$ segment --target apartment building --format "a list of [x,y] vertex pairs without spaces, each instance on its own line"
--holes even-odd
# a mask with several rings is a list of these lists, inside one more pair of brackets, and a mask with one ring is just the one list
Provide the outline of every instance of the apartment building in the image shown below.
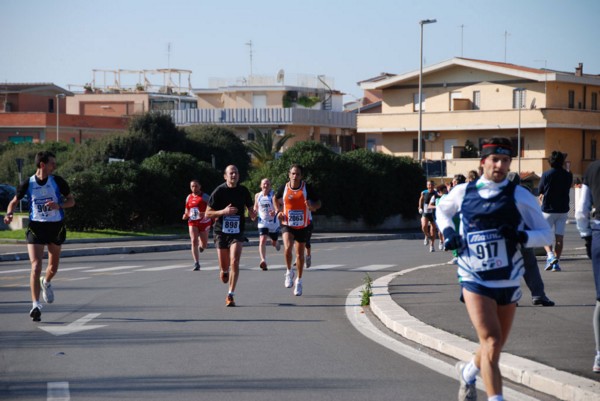
[[197,109],[174,111],[170,113],[178,126],[204,125],[221,125],[232,129],[242,140],[254,141],[255,129],[262,131],[271,131],[280,135],[288,133],[294,136],[286,143],[285,149],[300,141],[318,141],[338,152],[348,151],[358,146],[364,147],[365,143],[356,138],[356,114],[343,111],[343,93],[333,88],[333,80],[322,76],[298,76],[294,84],[285,84],[282,70],[276,77],[252,75],[235,81],[224,79],[211,81],[208,88],[193,89],[193,92],[197,98]]
[[73,96],[72,92],[51,83],[5,83],[0,86],[0,141],[5,142],[9,141],[17,143],[28,142],[43,143],[49,141],[66,141],[74,143],[79,143],[88,138],[92,138],[114,132],[122,131],[127,128],[128,120],[122,117],[106,117],[71,115],[66,114],[67,100]]
[[598,108],[598,97],[600,93],[600,75],[585,74],[580,63],[572,73],[520,66],[508,63],[462,58],[455,58],[422,69],[422,99],[419,103],[419,71],[359,82],[364,91],[380,91],[382,100],[381,113],[358,114],[357,131],[374,144],[377,151],[398,156],[407,156],[418,160],[419,107],[422,108],[421,159],[428,163],[436,162],[441,166],[435,175],[447,177],[477,168],[479,160],[476,154],[465,154],[465,145],[469,140],[478,150],[482,140],[492,136],[504,136],[512,139],[514,148],[513,171],[519,170],[524,175],[539,175],[548,168],[547,157],[554,149],[568,153],[567,165],[576,176],[581,175],[589,163],[598,158],[598,143],[600,139],[600,112]]

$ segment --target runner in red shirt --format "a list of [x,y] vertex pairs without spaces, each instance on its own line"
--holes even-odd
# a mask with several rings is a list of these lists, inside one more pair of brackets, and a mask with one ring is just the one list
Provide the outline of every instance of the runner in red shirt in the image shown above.
[[188,226],[191,243],[191,250],[194,261],[194,266],[193,271],[200,271],[199,254],[206,249],[208,242],[208,233],[212,224],[212,220],[204,216],[209,198],[209,196],[201,191],[201,185],[197,179],[193,179],[190,183],[191,194],[187,195],[184,213],[182,217],[183,220],[188,220]]

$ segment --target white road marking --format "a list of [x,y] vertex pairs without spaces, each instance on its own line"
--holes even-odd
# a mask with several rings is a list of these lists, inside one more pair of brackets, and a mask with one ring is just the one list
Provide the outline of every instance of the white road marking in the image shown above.
[[69,382],[47,382],[47,401],[70,401],[70,397]]
[[325,264],[323,265],[310,266],[312,267],[308,269],[312,271],[315,270],[321,270],[332,269],[338,267],[342,267],[345,265],[338,265],[334,264],[330,265]]
[[103,327],[107,325],[96,325],[84,326],[89,322],[100,315],[100,313],[91,313],[93,314],[88,314],[65,326],[37,326],[41,329],[56,336],[60,336],[74,333],[82,331],[90,330]]
[[159,271],[177,269],[183,268],[187,268],[192,267],[188,264],[178,264],[180,265],[175,265],[159,266],[150,268],[138,269],[135,271],[148,271],[146,272],[153,271]]
[[84,272],[96,273],[105,272],[116,271],[120,270],[133,269],[143,267],[142,265],[134,265],[130,266],[117,266],[113,267],[96,269],[88,270],[84,270]]
[[352,271],[362,271],[366,272],[371,271],[376,271],[388,268],[394,267],[397,265],[389,265],[377,264],[373,264],[375,265],[370,265],[352,269]]

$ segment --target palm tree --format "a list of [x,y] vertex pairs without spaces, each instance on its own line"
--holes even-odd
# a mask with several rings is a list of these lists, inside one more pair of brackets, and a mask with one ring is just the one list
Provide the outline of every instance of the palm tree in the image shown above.
[[270,129],[263,133],[258,128],[252,128],[255,132],[255,140],[248,143],[247,146],[253,157],[252,161],[255,166],[259,167],[275,159],[275,154],[278,153],[288,140],[294,136],[292,133],[287,133],[280,137],[275,135]]

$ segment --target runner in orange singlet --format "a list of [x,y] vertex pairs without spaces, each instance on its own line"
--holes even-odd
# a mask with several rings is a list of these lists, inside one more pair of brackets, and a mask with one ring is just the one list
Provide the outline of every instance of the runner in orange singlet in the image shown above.
[[[310,231],[311,213],[319,209],[322,205],[319,197],[309,184],[302,180],[302,169],[301,165],[293,164],[289,171],[289,182],[280,187],[275,196],[279,219],[282,225],[282,235],[284,243],[286,269],[284,285],[288,288],[294,287],[294,295],[302,296],[302,276],[305,259],[305,247]],[[296,246],[296,266],[298,275],[295,281],[292,266],[292,250],[294,242]]]

